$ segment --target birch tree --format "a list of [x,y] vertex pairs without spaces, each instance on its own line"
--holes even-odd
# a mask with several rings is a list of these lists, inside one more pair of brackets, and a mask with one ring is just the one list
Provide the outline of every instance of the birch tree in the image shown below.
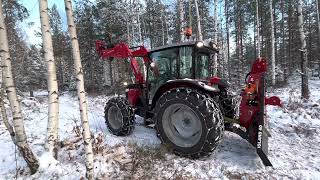
[[308,78],[308,74],[307,67],[308,63],[307,58],[306,39],[304,31],[304,23],[302,9],[302,0],[298,0],[297,10],[298,20],[298,24],[300,39],[301,46],[299,50],[300,50],[301,54],[301,80],[302,78],[301,88],[302,98],[307,99],[309,99],[309,95]]
[[319,0],[315,0],[316,2],[316,7],[317,17],[318,33],[318,75],[320,79],[320,16],[319,12],[320,14],[319,9]]
[[257,57],[260,58],[261,47],[260,40],[260,29],[259,14],[259,5],[258,0],[256,0],[256,37],[257,35],[256,39],[257,37],[256,43],[257,41]]
[[46,62],[47,68],[47,76],[49,103],[48,101],[49,107],[48,113],[47,136],[47,140],[45,145],[45,149],[57,159],[58,143],[58,132],[59,122],[58,124],[59,118],[58,87],[56,73],[56,69],[54,57],[53,52],[51,29],[49,21],[48,10],[48,4],[47,0],[39,0],[40,19],[41,23],[41,28],[43,43],[44,57]]
[[179,13],[179,17],[180,33],[180,42],[183,42],[184,40],[184,11],[183,4],[183,0],[177,0],[178,9]]
[[273,10],[273,5],[272,7],[273,0],[269,0],[270,19],[270,24],[271,24],[270,28],[271,34],[271,73],[272,85],[274,86],[276,82],[275,71],[275,42],[274,31],[274,27]]
[[104,82],[104,86],[112,86],[111,81],[112,83],[111,77],[112,79],[112,73],[110,69],[111,65],[111,60],[104,60],[103,63],[103,70]]
[[[2,71],[1,69],[0,76],[0,86],[1,84],[0,91],[0,105],[1,115],[3,122],[11,137],[13,143],[15,144],[15,135],[13,127],[9,121],[7,113],[5,106],[5,101],[4,103],[5,97],[5,89],[3,80],[2,75]],[[0,53],[0,61],[2,61],[2,57]]]
[[[14,131],[13,133],[13,128],[8,129],[12,137],[14,135],[13,141],[14,139],[14,143],[18,148],[18,149],[25,160],[27,164],[30,169],[32,174],[36,172],[39,167],[39,163],[37,158],[32,151],[27,141],[27,137],[25,131],[22,114],[20,104],[17,97],[16,89],[12,74],[11,57],[10,57],[8,41],[6,28],[5,26],[3,13],[2,8],[2,0],[0,0],[0,40],[1,38],[0,44],[0,48],[1,64],[3,84],[2,84],[6,90],[11,109],[13,118],[13,123]],[[2,103],[2,111],[5,109]],[[2,118],[5,119],[5,116]]]
[[200,17],[198,5],[197,0],[194,0],[195,7],[197,20],[197,39],[198,41],[202,41],[203,39],[201,27]]
[[[140,13],[141,9],[139,5],[137,15],[138,30],[139,40],[139,44],[142,45],[140,44],[144,45],[144,41],[142,37],[141,22],[140,17]],[[147,69],[146,66],[143,66],[144,78],[144,79],[148,78],[146,77],[147,73]]]
[[[5,88],[1,87],[0,92],[0,102],[1,116],[4,124],[10,135],[13,142],[14,144],[15,142],[15,135],[13,127],[9,121],[8,118],[5,106],[4,99],[5,99],[4,96],[4,89]],[[1,81],[1,86],[3,85]]]
[[292,48],[293,44],[292,41],[293,37],[292,39],[293,29],[292,25],[293,15],[293,11],[292,2],[293,1],[289,0],[288,5],[289,3],[288,12],[288,20],[287,24],[288,28],[288,37],[289,35],[288,40],[288,63],[290,75],[292,73],[293,65]]
[[[218,45],[216,44],[218,43],[217,41],[217,9],[218,1],[216,0],[214,0],[214,26],[213,24],[214,28],[214,44]],[[216,76],[218,75],[218,66],[217,53],[215,53],[213,57],[214,69],[213,75]]]
[[287,64],[288,60],[286,50],[286,43],[285,38],[286,40],[285,33],[285,25],[284,21],[285,23],[284,10],[284,0],[282,0],[280,1],[281,5],[281,28],[282,34],[281,32],[282,36],[282,51],[281,49],[282,55],[282,67],[284,72],[283,73],[283,78],[284,82],[287,82],[288,70],[288,62]]
[[77,91],[79,99],[80,114],[82,123],[83,131],[82,133],[85,147],[86,163],[86,176],[89,180],[93,179],[94,174],[93,173],[93,153],[92,149],[91,136],[88,118],[87,102],[85,93],[84,82],[83,72],[80,55],[78,39],[77,37],[72,8],[72,1],[70,0],[65,0],[65,7],[67,16],[68,28],[70,35],[72,43],[72,51],[74,63],[74,67],[76,75],[77,81]]
[[161,18],[161,23],[162,37],[162,46],[166,45],[165,44],[165,25],[166,21],[165,23],[164,12],[163,14],[164,9],[162,9],[161,12],[161,16],[160,20]]
[[231,67],[230,62],[230,38],[229,25],[230,21],[229,12],[229,5],[228,0],[225,0],[225,10],[226,24],[225,22],[226,27],[227,39],[226,38],[227,44],[227,61],[228,75],[228,79],[231,83],[231,70],[230,65]]

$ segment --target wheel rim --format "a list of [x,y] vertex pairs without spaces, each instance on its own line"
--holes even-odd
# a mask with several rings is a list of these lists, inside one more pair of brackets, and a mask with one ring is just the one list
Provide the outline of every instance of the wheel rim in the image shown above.
[[123,125],[123,117],[121,112],[119,108],[115,106],[111,106],[108,111],[108,121],[110,125],[113,129],[120,129]]
[[197,144],[201,137],[202,131],[202,127],[201,122],[197,114],[189,107],[183,104],[173,104],[166,108],[162,117],[162,120],[164,131],[166,135],[170,140],[172,142],[176,145],[182,147],[191,147]]

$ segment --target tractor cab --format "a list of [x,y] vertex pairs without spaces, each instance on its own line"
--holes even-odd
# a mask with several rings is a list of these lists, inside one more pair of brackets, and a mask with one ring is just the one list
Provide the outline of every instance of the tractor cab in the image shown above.
[[151,50],[149,56],[152,61],[150,68],[152,72],[148,73],[147,80],[150,84],[150,94],[150,99],[152,99],[159,87],[169,81],[172,81],[180,79],[188,80],[195,79],[202,81],[206,81],[210,78],[211,74],[211,70],[212,58],[213,54],[218,52],[217,48],[213,43],[209,43],[200,41],[191,41],[182,43],[166,46],[159,47]]

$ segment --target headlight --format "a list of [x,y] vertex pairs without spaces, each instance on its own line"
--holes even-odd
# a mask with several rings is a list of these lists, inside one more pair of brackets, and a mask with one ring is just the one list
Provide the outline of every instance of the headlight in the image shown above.
[[127,82],[123,82],[123,85],[126,86],[129,84]]
[[203,47],[204,45],[204,43],[200,41],[201,42],[197,42],[196,46],[199,48]]
[[154,68],[156,66],[155,62],[151,62],[150,64],[151,68]]

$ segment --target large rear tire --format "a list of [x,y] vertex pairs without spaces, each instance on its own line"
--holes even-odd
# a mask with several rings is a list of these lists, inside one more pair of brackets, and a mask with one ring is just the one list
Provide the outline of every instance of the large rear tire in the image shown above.
[[160,97],[156,105],[155,112],[156,131],[158,136],[165,145],[177,155],[193,158],[198,158],[209,155],[214,151],[222,136],[224,128],[222,113],[218,105],[214,102],[212,98],[205,94],[196,90],[187,88],[178,88],[167,92]]
[[132,133],[132,132],[134,128],[134,113],[133,109],[129,103],[128,102],[126,98],[122,97],[112,97],[107,103],[105,107],[105,120],[107,127],[112,134],[119,136],[126,136]]

